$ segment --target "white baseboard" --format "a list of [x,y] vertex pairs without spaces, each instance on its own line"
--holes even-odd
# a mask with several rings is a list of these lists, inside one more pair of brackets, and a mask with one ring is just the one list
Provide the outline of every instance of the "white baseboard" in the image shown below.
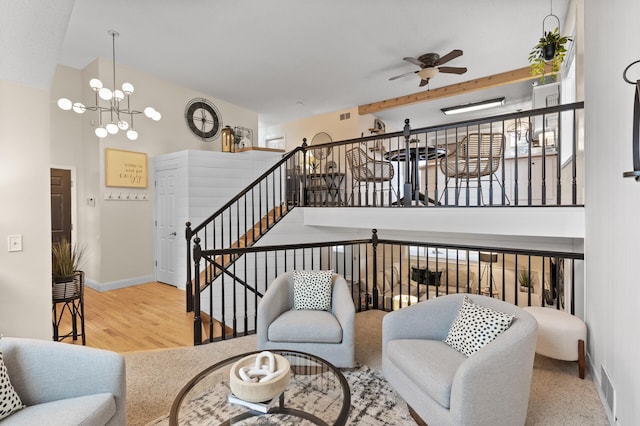
[[586,366],[588,371],[591,375],[594,385],[597,394],[599,398],[605,413],[611,425],[615,425],[619,423],[615,419],[615,414],[611,412],[609,408],[605,397],[601,389],[601,377],[598,370],[594,368],[593,361],[589,353],[587,351],[586,356]]
[[101,292],[123,288],[154,281],[154,275],[149,275],[145,276],[131,278],[115,281],[103,283],[99,283],[91,280],[86,280],[85,285],[97,291]]

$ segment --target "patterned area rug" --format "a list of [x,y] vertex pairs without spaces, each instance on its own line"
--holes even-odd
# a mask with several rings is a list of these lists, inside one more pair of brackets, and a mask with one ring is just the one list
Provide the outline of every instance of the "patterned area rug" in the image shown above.
[[[409,415],[406,403],[400,398],[383,377],[381,373],[366,366],[363,366],[350,371],[342,371],[351,389],[351,407],[347,424],[352,425],[369,425],[373,426],[410,425],[415,423]],[[227,404],[213,403],[211,399],[218,401],[219,398],[206,393],[181,411],[181,425],[197,426],[218,425],[223,421],[228,419]],[[297,425],[306,424],[300,419],[280,415],[265,417],[255,417],[242,423],[260,425]],[[168,425],[168,416],[164,416],[146,425],[153,426]],[[322,404],[322,401],[315,399],[306,403],[310,404]],[[326,411],[332,411],[332,406],[327,406]]]

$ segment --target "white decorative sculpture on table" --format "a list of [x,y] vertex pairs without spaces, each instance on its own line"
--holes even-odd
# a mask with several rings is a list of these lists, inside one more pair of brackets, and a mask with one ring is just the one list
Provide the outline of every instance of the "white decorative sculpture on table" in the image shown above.
[[287,388],[290,378],[290,362],[280,354],[264,351],[257,354],[248,355],[235,362],[231,368],[230,375],[230,387],[233,394],[237,397],[245,401],[254,402],[260,402],[269,401],[280,394]]
[[[286,368],[282,368],[276,371],[275,368],[275,359],[273,353],[268,351],[264,351],[257,355],[254,366],[247,366],[243,367],[238,370],[239,374],[243,381],[248,382],[258,382],[262,383],[267,382],[279,376],[286,371]],[[262,364],[262,360],[267,358],[268,364]]]

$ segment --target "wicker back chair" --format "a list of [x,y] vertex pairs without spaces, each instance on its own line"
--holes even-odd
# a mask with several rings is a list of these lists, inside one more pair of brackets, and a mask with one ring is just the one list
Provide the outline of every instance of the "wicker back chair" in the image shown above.
[[[445,157],[441,158],[439,163],[440,169],[446,178],[446,187],[451,178],[456,178],[456,191],[459,197],[458,187],[462,182],[479,177],[494,175],[495,180],[502,189],[502,184],[495,174],[499,167],[503,156],[505,140],[504,134],[500,133],[472,133],[465,136]],[[507,202],[509,198],[505,195]]]
[[501,133],[473,133],[464,137],[456,146],[457,147],[440,160],[440,168],[443,174],[448,178],[454,177],[463,178],[475,178],[492,174],[496,172],[500,164],[500,161],[503,155],[504,141],[504,135]]
[[[397,195],[396,191],[390,183],[395,175],[395,170],[393,164],[389,161],[372,158],[360,147],[357,146],[346,151],[347,162],[351,171],[352,179],[358,182],[359,190],[362,185],[367,187],[364,191],[369,192],[368,185],[374,184],[373,191],[374,195],[373,200],[374,205],[379,204],[374,192],[379,191],[384,192],[383,182],[388,182],[391,190]],[[366,203],[368,206],[369,202],[367,195]],[[350,199],[350,201],[353,197],[353,191]]]
[[354,147],[346,152],[347,161],[350,167],[353,178],[358,181],[375,182],[383,182],[392,180],[395,173],[392,163],[388,161],[375,159],[367,155],[365,151],[359,147]]

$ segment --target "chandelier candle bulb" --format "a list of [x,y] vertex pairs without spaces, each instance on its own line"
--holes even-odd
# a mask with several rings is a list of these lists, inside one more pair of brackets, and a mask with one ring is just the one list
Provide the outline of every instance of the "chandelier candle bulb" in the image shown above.
[[84,113],[86,110],[86,109],[85,105],[79,102],[77,102],[73,104],[73,111],[80,114]]
[[114,134],[118,133],[118,127],[115,123],[111,122],[112,123],[109,123],[105,126],[108,133],[110,134]]
[[60,98],[57,103],[58,106],[63,110],[70,110],[72,107],[72,101],[66,98]]
[[103,127],[97,127],[95,131],[96,136],[97,136],[100,138],[105,138],[108,134],[107,130]]
[[108,101],[112,99],[113,98],[113,94],[111,90],[105,87],[104,87],[100,89],[98,93],[101,99]]
[[122,91],[127,95],[131,95],[134,91],[134,88],[132,84],[130,83],[123,83],[122,87]]
[[103,86],[102,82],[98,79],[96,78],[94,78],[90,80],[89,84],[91,88],[95,91],[99,91]]
[[138,132],[132,129],[129,129],[126,134],[128,138],[128,139],[132,140],[136,140],[138,137]]

